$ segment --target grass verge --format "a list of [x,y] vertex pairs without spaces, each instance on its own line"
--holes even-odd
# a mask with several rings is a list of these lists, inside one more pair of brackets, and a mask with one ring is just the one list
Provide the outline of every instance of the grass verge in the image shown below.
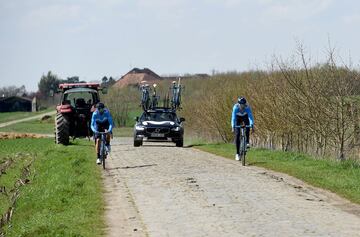
[[36,112],[0,112],[0,123],[8,122],[11,121],[25,118],[34,116],[48,112],[54,111],[54,108],[50,108],[48,109]]
[[113,129],[113,133],[114,137],[132,137],[134,136],[133,132],[134,134],[134,128],[132,127],[116,127]]
[[50,116],[52,117],[43,121],[39,119],[32,120],[14,124],[4,127],[0,128],[0,132],[9,132],[24,133],[28,133],[49,134],[54,134],[54,116]]
[[[32,160],[33,162],[29,170],[28,183],[20,188],[20,195],[16,202],[11,224],[4,227],[7,236],[103,236],[104,223],[103,218],[103,206],[101,176],[101,169],[96,167],[92,143],[85,140],[77,140],[70,146],[55,145],[52,139],[20,139],[0,140],[2,151],[0,158],[0,164],[10,159],[15,160],[0,177],[0,186],[4,186],[9,195],[19,177],[23,166]],[[1,215],[5,212],[11,202],[7,196],[0,193],[0,207]]]
[[[251,149],[247,155],[247,164],[258,166],[280,172],[285,173],[302,180],[314,186],[329,190],[355,203],[360,204],[360,164],[353,161],[348,161],[342,162],[323,159],[316,159],[307,155],[296,153],[277,151],[262,149]],[[195,147],[201,150],[231,159],[234,159],[235,147],[233,144],[208,144],[195,146]]]

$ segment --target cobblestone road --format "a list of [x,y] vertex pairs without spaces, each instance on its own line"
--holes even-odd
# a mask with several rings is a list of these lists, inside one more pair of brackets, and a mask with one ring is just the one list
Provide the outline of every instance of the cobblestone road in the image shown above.
[[107,203],[106,212],[108,236],[187,236],[290,236],[360,236],[360,208],[328,192],[309,186],[294,178],[255,167],[242,167],[238,162],[226,159],[190,148],[176,148],[172,143],[144,143],[144,147],[134,148],[130,138],[117,138],[112,143],[112,153],[107,162],[108,168],[104,172],[105,194]]

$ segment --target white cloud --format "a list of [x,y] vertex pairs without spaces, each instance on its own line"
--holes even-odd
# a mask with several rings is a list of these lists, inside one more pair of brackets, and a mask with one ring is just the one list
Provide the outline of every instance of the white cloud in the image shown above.
[[75,19],[79,18],[81,8],[77,5],[48,5],[43,7],[35,9],[31,9],[25,16],[23,20],[23,26],[29,29],[46,27],[51,25],[55,25],[71,21]]
[[212,3],[210,4],[216,4],[221,6],[230,7],[236,7],[241,5],[245,3],[250,3],[253,1],[241,0],[204,0],[202,1],[206,4]]
[[342,19],[343,22],[348,25],[356,25],[360,24],[360,14],[356,14],[352,15],[344,16]]
[[265,16],[271,17],[276,19],[285,20],[296,20],[294,21],[306,19],[313,16],[321,13],[325,11],[330,7],[334,0],[304,0],[300,1],[296,0],[257,0],[259,5],[263,7]]
[[169,10],[173,10],[179,7],[183,7],[187,5],[191,5],[191,1],[187,0],[150,0],[152,1],[146,0],[137,0],[137,5],[142,8],[148,8],[157,9],[160,11]]

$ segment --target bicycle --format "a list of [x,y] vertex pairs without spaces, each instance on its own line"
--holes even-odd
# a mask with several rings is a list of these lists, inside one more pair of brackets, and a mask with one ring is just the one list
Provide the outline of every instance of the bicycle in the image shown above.
[[148,110],[150,107],[150,88],[148,84],[145,84],[140,87],[142,93],[141,100],[141,105],[144,111]]
[[106,142],[106,136],[108,132],[99,132],[97,133],[101,135],[99,142],[99,146],[100,152],[99,151],[100,156],[101,164],[102,162],[103,169],[105,169],[105,165],[107,156],[106,145],[105,146]]
[[246,128],[251,128],[251,126],[247,125],[242,125],[240,126],[235,126],[235,128],[240,128],[240,148],[239,150],[240,154],[239,154],[241,162],[242,162],[242,166],[245,166],[245,160],[247,151],[246,134]]
[[173,81],[173,84],[171,88],[172,94],[171,105],[172,109],[177,110],[175,109],[180,109],[181,101],[181,94],[183,87],[180,83],[181,78],[179,78],[177,86],[175,81]]
[[158,106],[158,101],[160,100],[160,96],[157,95],[157,91],[156,90],[157,84],[154,84],[153,87],[153,93],[151,103],[151,108],[154,108]]

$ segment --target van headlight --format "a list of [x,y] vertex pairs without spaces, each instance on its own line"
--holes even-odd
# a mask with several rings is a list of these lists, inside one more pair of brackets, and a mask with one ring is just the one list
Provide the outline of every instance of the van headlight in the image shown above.
[[176,132],[180,131],[181,127],[177,126],[179,127],[172,128],[172,131],[178,131]]
[[143,131],[145,128],[142,126],[137,125],[136,124],[135,129],[139,131]]

